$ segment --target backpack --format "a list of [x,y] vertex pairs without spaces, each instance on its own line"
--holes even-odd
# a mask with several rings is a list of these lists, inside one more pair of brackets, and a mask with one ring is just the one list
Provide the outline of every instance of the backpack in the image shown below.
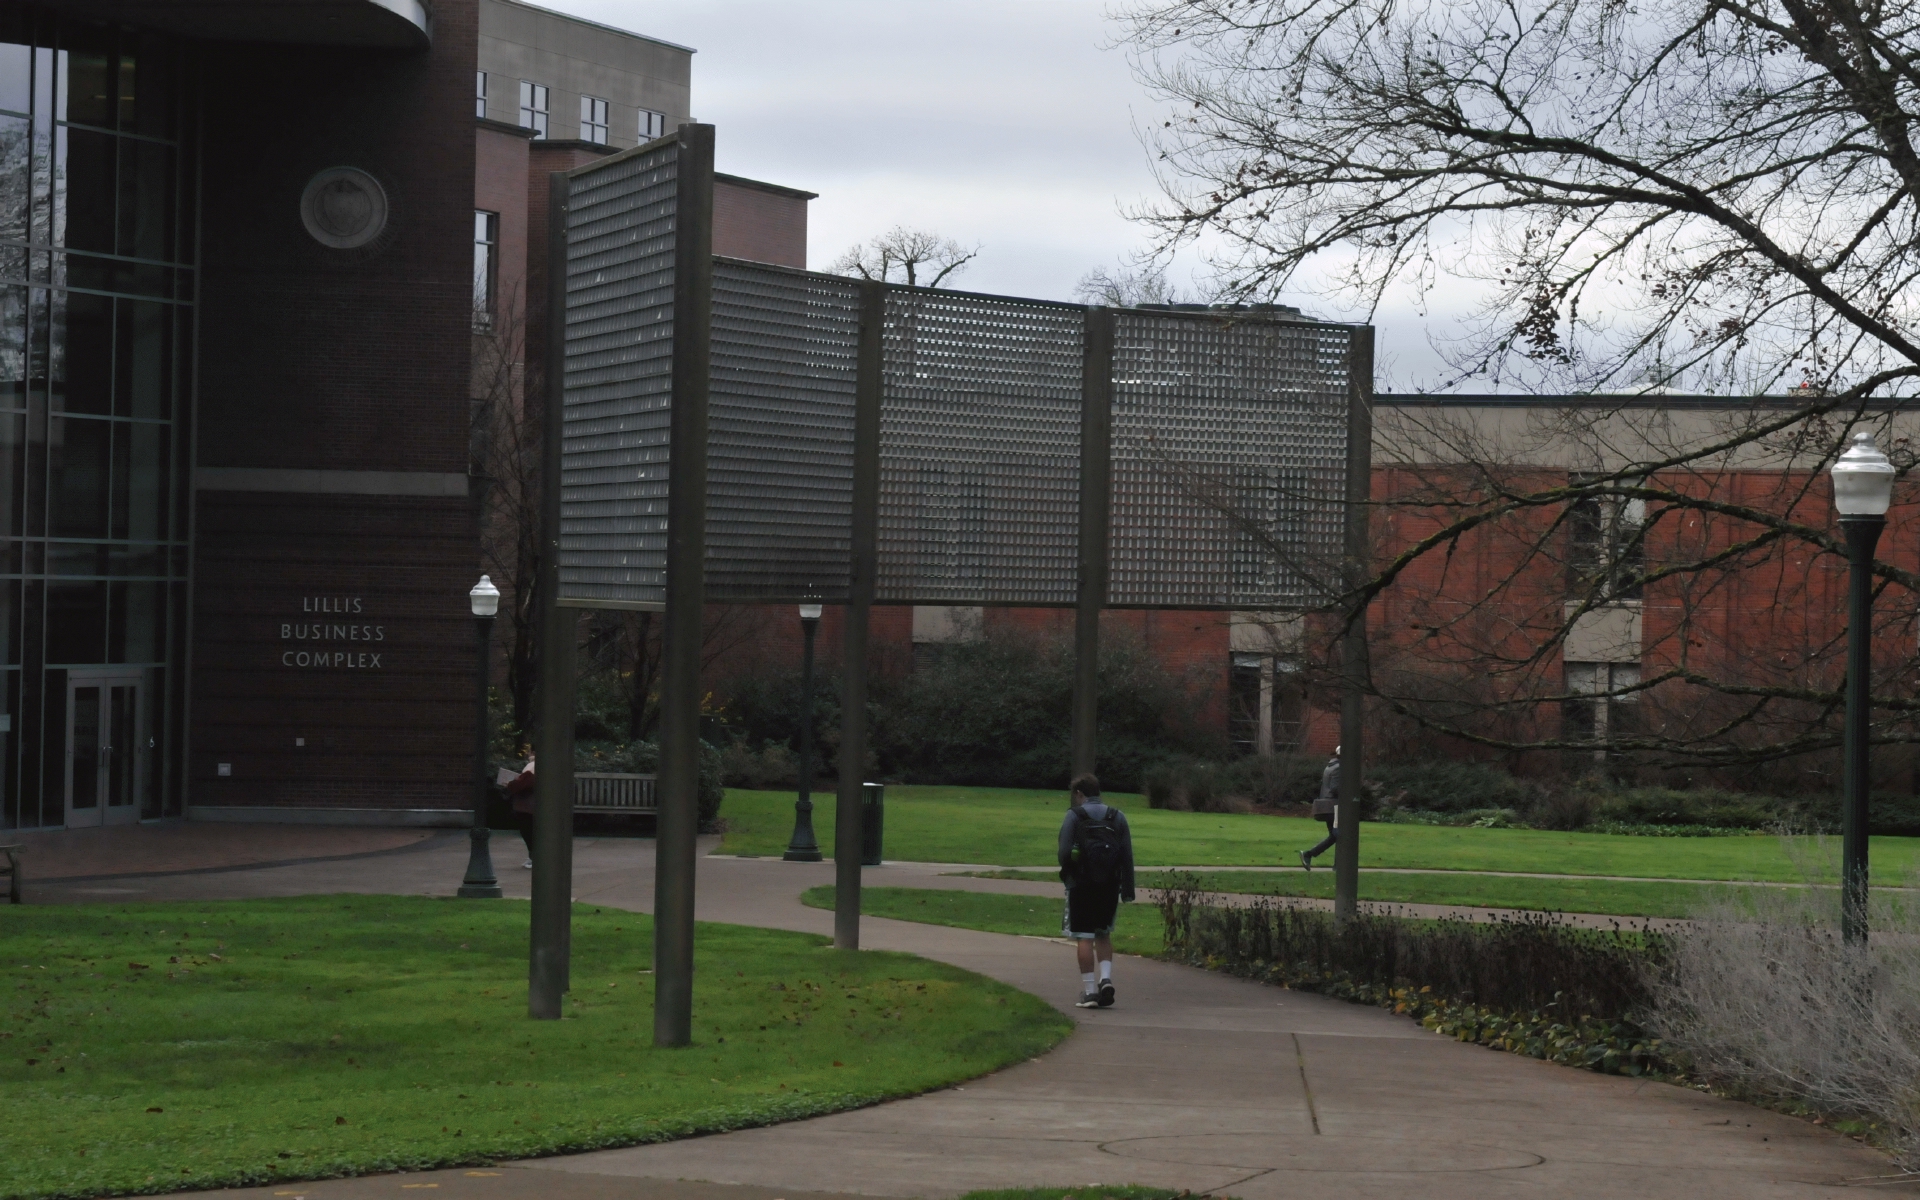
[[1118,884],[1122,873],[1123,858],[1122,837],[1119,826],[1119,810],[1105,804],[1106,816],[1096,820],[1082,808],[1075,832],[1075,839],[1077,848],[1075,882],[1100,885]]

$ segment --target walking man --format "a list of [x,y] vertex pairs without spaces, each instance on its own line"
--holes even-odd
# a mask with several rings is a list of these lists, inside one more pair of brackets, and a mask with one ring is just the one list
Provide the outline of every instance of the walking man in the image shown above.
[[1062,822],[1058,842],[1059,871],[1067,890],[1063,932],[1075,942],[1083,988],[1077,1008],[1111,1007],[1115,1002],[1111,938],[1120,902],[1135,900],[1134,863],[1128,824],[1122,812],[1102,801],[1097,777],[1087,773],[1072,780],[1069,811]]
[[1300,864],[1310,872],[1313,859],[1337,843],[1337,808],[1340,786],[1340,747],[1336,746],[1333,756],[1324,769],[1319,793],[1312,806],[1312,816],[1323,821],[1328,831],[1327,836],[1311,849],[1300,852]]

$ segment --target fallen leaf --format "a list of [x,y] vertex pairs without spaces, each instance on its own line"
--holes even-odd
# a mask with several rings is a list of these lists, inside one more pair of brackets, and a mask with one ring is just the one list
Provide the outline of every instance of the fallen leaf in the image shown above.
[[347,1124],[346,1118],[343,1116],[336,1116],[335,1125],[339,1126]]
[[161,1113],[164,1111],[162,1107],[156,1106],[145,1109],[149,1113]]
[[832,1067],[842,1067],[844,1064],[840,1061],[836,1060],[832,1062]]
[[127,965],[130,969],[141,970],[148,970],[150,965],[142,963],[130,961]]

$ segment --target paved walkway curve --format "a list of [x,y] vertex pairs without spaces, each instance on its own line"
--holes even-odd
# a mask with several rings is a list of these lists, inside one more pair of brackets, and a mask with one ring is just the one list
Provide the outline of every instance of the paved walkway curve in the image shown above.
[[[1079,1014],[1079,1031],[1050,1054],[962,1086],[848,1113],[684,1141],[525,1162],[493,1171],[374,1177],[219,1194],[324,1200],[409,1194],[499,1200],[522,1197],[807,1200],[807,1193],[947,1197],[975,1188],[1136,1182],[1268,1200],[1312,1194],[1345,1198],[1632,1197],[1636,1200],[1757,1200],[1835,1195],[1859,1186],[1910,1195],[1878,1153],[1809,1124],[1669,1085],[1592,1074],[1443,1039],[1386,1012],[1154,961],[1126,958],[1117,965],[1118,1007]],[[102,885],[45,885],[42,900],[209,898],[340,891],[448,894],[461,878],[466,839],[450,838],[416,854],[124,882],[108,894]],[[1070,950],[1052,941],[869,918],[862,931],[866,946],[916,952],[998,978],[1065,1007],[1079,990]],[[832,914],[798,904],[803,888],[831,881],[832,866],[709,857],[700,863],[700,919],[828,933]],[[652,906],[651,842],[582,839],[575,855],[578,900],[644,911]],[[959,880],[904,864],[868,870],[868,884],[1028,889],[1013,881]],[[528,874],[510,867],[508,838],[499,856],[509,893],[525,895]]]

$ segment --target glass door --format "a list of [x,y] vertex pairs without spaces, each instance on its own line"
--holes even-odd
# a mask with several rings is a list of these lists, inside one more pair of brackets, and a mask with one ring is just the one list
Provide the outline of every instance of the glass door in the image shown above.
[[68,699],[66,824],[69,828],[125,823],[138,820],[140,785],[145,766],[144,717],[140,673],[98,673],[75,670],[70,674]]

